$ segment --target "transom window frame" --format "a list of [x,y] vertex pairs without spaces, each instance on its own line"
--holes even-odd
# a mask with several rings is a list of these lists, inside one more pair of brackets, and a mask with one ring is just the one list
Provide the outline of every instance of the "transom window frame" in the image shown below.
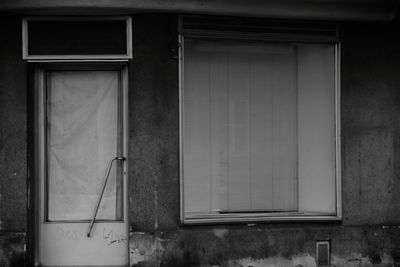
[[[60,16],[55,17],[47,16],[30,16],[22,19],[22,58],[29,61],[40,60],[75,60],[79,61],[86,60],[128,60],[133,58],[132,39],[132,17],[130,16]],[[67,54],[33,55],[29,54],[28,46],[29,40],[28,35],[29,27],[29,21],[49,21],[47,22],[56,21],[113,21],[125,21],[126,27],[126,54],[76,54]]]
[[[180,220],[183,225],[199,224],[232,223],[276,222],[294,221],[322,221],[342,221],[341,164],[340,107],[340,52],[341,42],[336,38],[330,38],[314,36],[297,35],[280,37],[280,35],[276,34],[267,38],[255,39],[253,34],[250,38],[241,33],[214,31],[211,30],[209,34],[205,33],[204,31],[198,32],[187,30],[182,30],[182,17],[180,17],[179,34],[178,33],[179,49],[179,62],[178,66],[179,78],[179,132],[180,192]],[[334,115],[335,171],[335,203],[336,213],[333,215],[311,215],[297,214],[289,212],[276,213],[258,212],[220,214],[195,217],[189,217],[185,216],[184,186],[183,141],[184,116],[183,111],[184,79],[184,45],[186,37],[188,39],[218,40],[241,41],[259,41],[267,43],[286,43],[290,42],[316,44],[332,44],[334,48]]]

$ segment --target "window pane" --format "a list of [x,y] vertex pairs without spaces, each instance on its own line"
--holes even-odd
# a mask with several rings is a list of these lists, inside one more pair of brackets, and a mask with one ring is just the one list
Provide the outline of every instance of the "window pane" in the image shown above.
[[[119,143],[118,128],[118,98],[119,76],[118,71],[53,71],[48,73],[47,96],[47,152],[48,220],[86,220],[91,219],[102,184],[104,180],[108,166],[113,157],[117,156],[117,148]],[[114,162],[106,189],[98,212],[97,219],[119,219],[121,215],[121,177],[118,165]]]
[[126,54],[127,50],[126,21],[122,20],[89,20],[75,21],[71,20],[67,21],[57,20],[33,20],[28,22],[28,40],[28,51],[30,55],[90,55],[121,54]]
[[190,214],[202,213],[261,211],[297,211],[298,202],[297,189],[297,52],[295,45],[281,44],[257,44],[233,42],[213,42],[194,40],[186,40],[185,48],[183,115],[184,119],[183,137],[184,155],[183,159],[184,171],[185,213]]
[[185,215],[193,217],[207,215],[240,212],[295,212],[299,214],[312,215],[319,214],[334,215],[336,211],[335,130],[335,56],[334,45],[327,44],[253,43],[234,41],[206,41],[198,39],[186,39],[184,50],[183,131],[183,167]]
[[334,109],[335,105],[334,96],[334,47],[330,45],[309,44],[298,46],[298,79],[299,101],[299,205],[300,211],[309,212],[318,212],[334,214],[336,212],[335,155],[335,120]]

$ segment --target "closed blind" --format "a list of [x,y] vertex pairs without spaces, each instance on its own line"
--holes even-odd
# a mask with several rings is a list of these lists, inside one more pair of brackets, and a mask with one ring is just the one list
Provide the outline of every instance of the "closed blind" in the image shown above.
[[198,216],[222,213],[251,212],[294,212],[311,215],[320,214],[336,214],[335,149],[335,91],[334,44],[276,43],[255,43],[236,41],[207,41],[199,39],[185,39],[184,49],[183,128],[183,159],[184,207],[186,216]]
[[232,42],[214,42],[194,40],[187,40],[185,44],[184,87],[184,136],[183,140],[184,152],[184,173],[185,211],[191,213],[259,211],[293,211],[298,209],[297,190],[297,51],[295,46],[287,44],[276,44],[266,45]]

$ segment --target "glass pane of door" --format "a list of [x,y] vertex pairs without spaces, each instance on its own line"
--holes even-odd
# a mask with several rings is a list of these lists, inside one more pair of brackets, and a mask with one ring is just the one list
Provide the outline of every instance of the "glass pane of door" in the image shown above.
[[[90,220],[92,216],[103,182],[112,159],[120,153],[121,147],[119,117],[119,71],[51,71],[47,71],[46,100],[46,167],[47,221],[57,221]],[[120,220],[122,212],[121,197],[121,169],[119,161],[114,161],[112,165],[106,188],[97,215],[97,219],[110,220]]]

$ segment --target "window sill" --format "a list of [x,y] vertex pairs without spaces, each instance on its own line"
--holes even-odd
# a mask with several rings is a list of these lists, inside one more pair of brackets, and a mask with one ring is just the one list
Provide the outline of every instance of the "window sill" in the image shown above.
[[243,223],[266,222],[301,222],[305,221],[316,222],[321,222],[325,221],[329,222],[340,221],[343,219],[340,216],[331,214],[314,213],[290,212],[277,214],[275,213],[256,213],[242,214],[234,213],[202,215],[188,215],[183,219],[182,223],[185,225],[206,224],[231,223]]

